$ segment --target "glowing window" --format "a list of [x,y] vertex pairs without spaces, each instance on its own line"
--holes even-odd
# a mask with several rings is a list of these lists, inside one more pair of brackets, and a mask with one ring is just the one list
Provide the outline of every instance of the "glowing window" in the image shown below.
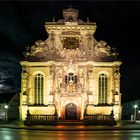
[[44,86],[44,78],[42,74],[36,74],[34,78],[34,83],[35,97],[35,104],[43,104],[43,100]]
[[99,104],[107,104],[107,98],[108,84],[108,78],[106,74],[100,74],[98,78],[98,86],[99,90],[98,88],[99,100]]

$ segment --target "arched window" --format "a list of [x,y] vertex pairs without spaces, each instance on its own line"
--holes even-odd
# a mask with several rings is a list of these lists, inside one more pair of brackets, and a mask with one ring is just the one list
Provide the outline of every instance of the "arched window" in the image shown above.
[[65,75],[65,84],[69,84],[67,83],[72,82],[76,84],[77,84],[77,75],[72,74],[74,73],[70,73],[67,75]]
[[34,78],[34,83],[35,97],[35,104],[43,104],[43,100],[44,86],[44,78],[42,74],[36,74]]
[[107,99],[108,85],[108,79],[107,75],[102,73],[102,74],[99,75],[98,80],[98,91],[99,99],[98,97],[99,101],[99,104],[107,104]]

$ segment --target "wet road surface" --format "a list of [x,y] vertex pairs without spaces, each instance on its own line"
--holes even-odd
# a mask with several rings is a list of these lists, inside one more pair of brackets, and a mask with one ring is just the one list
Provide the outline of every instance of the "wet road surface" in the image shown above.
[[114,130],[96,131],[51,131],[33,130],[15,129],[4,128],[0,128],[0,140],[140,140],[140,130]]

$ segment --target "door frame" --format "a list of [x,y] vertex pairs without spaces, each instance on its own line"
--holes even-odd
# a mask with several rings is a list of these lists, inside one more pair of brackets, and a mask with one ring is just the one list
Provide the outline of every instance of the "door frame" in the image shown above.
[[[78,109],[77,106],[74,103],[69,103],[65,105],[65,120],[78,120]],[[69,115],[72,115],[70,119],[67,119],[68,116],[67,115],[66,113],[73,113]],[[72,110],[69,110],[69,109],[72,109]],[[71,108],[69,106],[71,106]],[[70,112],[67,112],[70,111]],[[69,108],[68,107],[69,107]],[[75,113],[75,114],[74,114]]]

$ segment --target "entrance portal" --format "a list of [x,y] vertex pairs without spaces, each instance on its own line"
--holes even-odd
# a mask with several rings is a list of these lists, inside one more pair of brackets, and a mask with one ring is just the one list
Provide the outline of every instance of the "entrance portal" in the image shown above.
[[70,103],[66,105],[65,108],[65,119],[68,120],[77,120],[77,106],[75,104],[71,103]]

